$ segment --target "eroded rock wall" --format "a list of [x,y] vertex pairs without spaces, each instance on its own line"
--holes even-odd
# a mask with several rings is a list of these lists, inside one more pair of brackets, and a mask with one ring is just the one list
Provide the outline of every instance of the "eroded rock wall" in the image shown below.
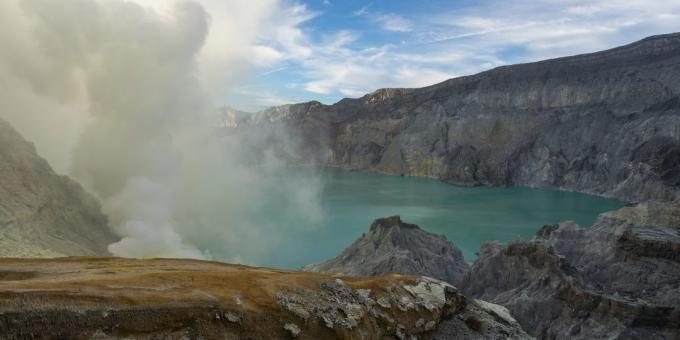
[[580,191],[631,201],[651,199],[671,200],[678,197],[680,183],[680,33],[647,38],[632,44],[606,51],[533,63],[500,67],[480,74],[452,79],[429,87],[414,89],[383,89],[356,99],[344,99],[331,106],[315,102],[275,107],[256,114],[252,122],[240,124],[240,130],[251,124],[284,124],[295,137],[301,139],[306,160],[336,167],[369,170],[384,173],[438,178],[458,185],[522,185]]

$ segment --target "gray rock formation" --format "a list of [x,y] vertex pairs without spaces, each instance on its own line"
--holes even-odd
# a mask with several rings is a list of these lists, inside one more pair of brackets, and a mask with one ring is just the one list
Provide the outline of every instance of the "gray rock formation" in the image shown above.
[[490,339],[534,339],[526,333],[505,307],[480,300],[473,300],[466,304],[466,308],[454,318],[450,318],[442,321],[437,327],[431,339],[436,340],[465,339],[475,340]]
[[[602,214],[591,228],[585,230],[573,222],[545,226],[538,231],[535,238],[529,242],[517,241],[504,245],[498,242],[488,242],[482,248],[478,258],[469,269],[454,246],[444,238],[424,232],[414,225],[404,224],[397,216],[375,220],[369,232],[356,241],[339,256],[323,263],[303,267],[306,271],[339,272],[363,276],[372,276],[394,273],[423,275],[442,278],[459,285],[466,297],[481,299],[474,306],[487,301],[507,307],[509,312],[529,334],[542,339],[612,339],[677,339],[680,335],[680,201],[670,202],[651,201]],[[460,323],[438,326],[452,334],[463,334],[476,326],[475,320],[459,315],[458,320],[467,319],[465,330]],[[378,299],[377,304],[390,304]]]
[[308,265],[302,268],[302,271],[342,273],[355,276],[371,276],[391,274],[421,275],[431,277],[457,285],[468,271],[468,264],[464,261],[462,253],[444,236],[437,235],[424,231],[415,225],[402,222],[399,216],[392,217],[376,219],[372,224],[368,233],[363,235],[337,257],[321,263]]
[[117,240],[107,227],[107,218],[102,214],[98,201],[83,190],[81,186],[67,177],[55,174],[46,161],[38,156],[33,145],[27,142],[6,122],[0,119],[0,257],[45,257],[71,255],[108,255],[107,245]]
[[[632,201],[641,201],[652,198],[670,200],[679,197],[680,187],[680,33],[650,37],[629,45],[601,52],[532,63],[501,67],[475,75],[451,79],[436,85],[417,89],[382,89],[357,99],[344,99],[332,106],[314,102],[272,108],[256,114],[250,125],[273,124],[285,125],[293,136],[301,138],[307,160],[337,167],[437,178],[458,185],[519,185],[556,188],[585,192]],[[245,122],[239,129],[248,131]]]
[[495,242],[485,244],[462,285],[465,294],[505,306],[529,333],[539,338],[550,339],[567,337],[571,339],[675,339],[680,338],[680,239],[680,202],[671,203],[649,202],[603,214],[590,229],[586,230],[571,222],[543,227],[531,242],[515,242],[505,245]]

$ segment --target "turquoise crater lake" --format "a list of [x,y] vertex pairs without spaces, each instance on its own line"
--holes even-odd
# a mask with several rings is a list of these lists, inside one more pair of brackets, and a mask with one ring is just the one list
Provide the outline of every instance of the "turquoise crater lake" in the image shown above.
[[[467,261],[472,261],[483,242],[490,240],[508,241],[519,238],[530,239],[542,225],[572,220],[586,227],[590,226],[600,213],[622,207],[623,202],[580,193],[519,187],[503,188],[483,187],[465,188],[453,186],[436,180],[410,177],[391,176],[369,173],[329,169],[320,172],[322,187],[320,199],[323,216],[315,225],[291,228],[292,232],[282,233],[269,252],[270,256],[255,265],[297,269],[306,264],[322,261],[337,255],[365,232],[375,218],[396,215],[400,215],[404,221],[417,224],[423,229],[438,234],[443,234],[462,250]],[[275,210],[259,217],[276,222],[277,216]],[[299,220],[281,223],[304,223]],[[304,176],[303,170],[297,176]]]

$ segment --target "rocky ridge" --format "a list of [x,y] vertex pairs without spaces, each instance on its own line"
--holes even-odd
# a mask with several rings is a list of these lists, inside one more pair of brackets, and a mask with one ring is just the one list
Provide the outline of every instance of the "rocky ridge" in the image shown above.
[[336,167],[367,170],[390,174],[430,177],[465,186],[484,185],[502,186],[519,185],[580,191],[630,201],[643,201],[647,199],[672,200],[679,197],[680,187],[680,33],[650,37],[628,45],[601,52],[496,68],[479,74],[452,79],[428,87],[415,89],[382,89],[356,99],[344,99],[333,105],[311,102],[270,108],[254,115],[251,121],[240,124],[239,129],[248,134],[248,126],[283,125],[301,142],[306,161]]
[[467,339],[530,338],[502,306],[465,298],[452,286],[440,281],[428,278],[398,275],[368,278],[286,271],[193,260],[158,259],[138,260],[115,258],[63,258],[59,259],[0,259],[0,334],[2,339],[111,339],[115,338],[156,339],[216,338],[225,339],[431,339]]
[[102,213],[98,201],[86,192],[79,184],[65,176],[59,176],[54,172],[46,161],[38,156],[33,145],[25,140],[6,122],[0,119],[0,256],[19,257],[48,257],[72,255],[108,255],[107,245],[118,240],[108,229],[106,216]]
[[586,230],[571,221],[543,227],[532,241],[526,242],[519,241],[505,245],[495,242],[485,244],[462,285],[464,293],[506,306],[528,332],[540,338],[550,339],[567,335],[573,339],[636,338],[672,339],[680,337],[680,262],[677,255],[680,248],[680,203],[649,202],[602,214],[593,226]]
[[422,230],[418,226],[402,222],[398,215],[386,218],[376,219],[372,224],[368,233],[363,235],[347,248],[337,257],[321,263],[308,265],[302,268],[302,271],[342,273],[349,275],[364,276],[386,275],[394,273],[410,275],[420,275],[432,277],[456,285],[463,279],[469,268],[460,250],[443,235],[435,235]]
[[[584,229],[572,222],[543,226],[531,241],[516,241],[505,244],[495,241],[484,243],[477,258],[469,268],[465,266],[464,277],[455,275],[447,281],[456,284],[465,295],[507,307],[510,313],[529,334],[541,339],[642,339],[675,339],[680,337],[680,222],[680,201],[670,202],[649,201],[602,214],[590,229]],[[443,241],[454,249],[446,252],[455,254],[457,250],[451,243],[392,217],[376,220],[369,233],[356,241],[339,256],[321,264],[306,266],[305,270],[333,272],[352,272],[361,275],[381,275],[415,270],[423,275],[437,275],[446,277],[445,273],[455,272],[462,265],[456,257],[433,256],[435,250],[439,250]],[[393,250],[383,245],[392,245],[395,233],[400,241],[400,248],[408,251]],[[391,225],[391,232],[373,232],[381,225]],[[413,236],[413,230],[430,237]]]

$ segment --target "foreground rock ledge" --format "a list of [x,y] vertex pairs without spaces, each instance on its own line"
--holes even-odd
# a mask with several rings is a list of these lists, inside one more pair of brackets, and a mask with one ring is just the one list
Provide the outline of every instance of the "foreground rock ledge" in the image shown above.
[[290,338],[309,339],[442,339],[528,338],[505,308],[481,301],[467,299],[446,283],[429,278],[397,275],[365,278],[277,270],[194,260],[159,259],[139,260],[115,258],[81,258],[50,259],[0,259],[0,333],[3,339],[57,338],[61,339],[154,338],[286,339]]

